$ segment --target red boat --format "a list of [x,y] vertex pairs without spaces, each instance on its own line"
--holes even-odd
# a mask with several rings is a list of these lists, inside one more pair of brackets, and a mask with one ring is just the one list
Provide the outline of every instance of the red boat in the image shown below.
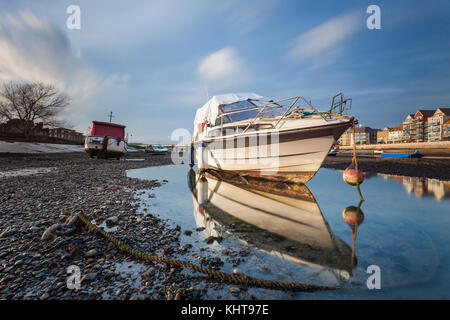
[[125,126],[118,124],[107,122],[93,121],[91,132],[86,138],[85,143],[85,149],[87,153],[89,153],[92,159],[95,155],[98,158],[115,158],[119,159],[127,153],[127,145],[125,137]]

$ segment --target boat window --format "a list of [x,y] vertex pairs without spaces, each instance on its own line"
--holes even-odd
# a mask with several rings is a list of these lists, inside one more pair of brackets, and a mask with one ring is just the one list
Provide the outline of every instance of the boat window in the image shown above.
[[249,100],[245,100],[243,101],[239,101],[234,103],[222,105],[221,108],[222,113],[226,113],[240,110],[250,108],[257,106],[254,104]]
[[229,128],[224,128],[222,131],[222,135],[225,136],[232,135],[236,133],[235,131],[235,127],[227,127]]
[[222,117],[223,123],[224,124],[226,124],[232,122],[231,117],[228,115],[226,115]]
[[218,129],[214,129],[209,131],[208,133],[208,137],[217,137],[221,136],[221,130],[219,127]]
[[281,116],[287,111],[289,107],[287,106],[283,106],[277,105],[275,106],[266,108],[261,114],[260,117],[263,118],[274,118],[280,116]]
[[[215,122],[215,126],[219,126],[223,124],[247,120],[255,118],[261,110],[261,108],[255,107],[254,108],[235,112],[222,115],[217,118]],[[288,106],[275,105],[277,106],[267,107],[259,114],[258,118],[275,118],[284,115],[289,108]]]
[[227,115],[223,117],[224,119],[224,123],[226,123],[240,121],[255,118],[259,111],[259,109],[250,109],[252,110],[241,111],[243,112],[238,112]]

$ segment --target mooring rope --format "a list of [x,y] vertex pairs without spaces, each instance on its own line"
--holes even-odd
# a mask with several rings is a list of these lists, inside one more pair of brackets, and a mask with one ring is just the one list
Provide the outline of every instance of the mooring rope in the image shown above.
[[361,200],[364,201],[364,199],[361,193],[360,189],[359,176],[357,158],[356,151],[356,147],[355,128],[355,123],[356,122],[352,121],[352,129],[353,149],[353,154],[352,163],[353,163],[355,167],[356,177],[356,182],[357,190]]
[[80,220],[92,233],[101,235],[103,238],[117,246],[122,251],[147,262],[155,262],[190,269],[207,275],[214,280],[219,280],[223,282],[228,283],[250,286],[268,289],[279,290],[298,291],[305,292],[324,291],[346,289],[351,289],[351,287],[333,286],[324,286],[290,282],[283,282],[271,280],[259,279],[243,275],[231,274],[209,268],[202,267],[185,261],[148,254],[131,247],[118,240],[102,228],[93,224],[80,212],[76,214]]

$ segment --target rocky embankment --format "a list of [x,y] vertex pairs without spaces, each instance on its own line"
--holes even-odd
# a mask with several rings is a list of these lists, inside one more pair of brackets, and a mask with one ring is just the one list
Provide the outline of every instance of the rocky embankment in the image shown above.
[[[150,214],[144,215],[136,213],[139,203],[137,193],[159,186],[159,181],[139,180],[126,177],[125,170],[130,169],[171,163],[170,156],[151,157],[140,152],[126,157],[144,158],[144,161],[93,160],[83,153],[48,154],[30,155],[0,154],[0,172],[9,174],[0,175],[0,298],[5,299],[170,299],[195,298],[199,293],[180,270],[163,265],[142,264],[122,253],[113,245],[92,234],[81,224],[72,235],[55,235],[46,240],[41,240],[44,231],[56,223],[64,223],[70,215],[81,211],[96,224],[104,227],[125,243],[149,253],[163,253],[175,256],[180,249],[178,237],[182,231],[178,228],[170,228],[165,222]],[[67,289],[67,268],[72,265],[79,267],[81,272],[80,289]]]

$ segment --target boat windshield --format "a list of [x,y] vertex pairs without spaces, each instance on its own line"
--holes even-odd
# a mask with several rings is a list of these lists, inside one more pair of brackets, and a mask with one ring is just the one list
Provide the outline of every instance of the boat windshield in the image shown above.
[[[230,113],[226,114],[220,116],[216,119],[215,126],[220,125],[223,118],[223,124],[234,122],[242,121],[252,119],[254,119],[258,114],[261,111],[262,107],[254,107],[254,108]],[[282,115],[288,110],[288,106],[275,105],[275,106],[265,108],[258,117],[261,118],[274,118]]]
[[222,105],[220,108],[222,114],[223,113],[227,113],[242,110],[256,107],[256,105],[249,100],[245,100],[243,101],[239,101],[229,104]]
[[246,110],[242,111],[224,115],[223,118],[223,122],[224,124],[232,122],[241,121],[249,119],[255,118],[259,111],[259,108],[253,108],[255,109]]

